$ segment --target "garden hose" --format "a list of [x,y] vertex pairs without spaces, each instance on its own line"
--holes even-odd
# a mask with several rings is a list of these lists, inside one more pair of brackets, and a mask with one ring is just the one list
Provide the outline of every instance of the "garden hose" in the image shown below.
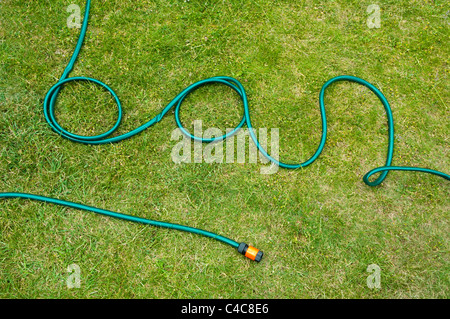
[[[61,136],[74,142],[86,144],[104,144],[116,142],[132,137],[157,123],[174,107],[175,121],[180,130],[187,136],[193,140],[208,143],[224,140],[236,133],[245,125],[248,127],[251,138],[262,155],[279,167],[290,169],[295,169],[308,166],[318,158],[325,145],[327,134],[327,125],[324,98],[326,89],[335,82],[342,81],[348,81],[360,84],[370,89],[383,104],[388,120],[388,147],[385,165],[371,170],[364,175],[363,182],[370,186],[376,186],[382,183],[390,171],[414,171],[428,173],[442,177],[450,181],[450,175],[435,170],[417,167],[391,166],[393,156],[394,140],[394,127],[392,111],[386,98],[377,88],[368,82],[357,77],[344,75],[335,77],[327,81],[323,86],[319,95],[319,103],[321,116],[322,132],[320,143],[314,154],[304,162],[296,164],[287,164],[272,157],[260,144],[251,125],[248,102],[245,90],[241,83],[236,79],[225,76],[218,76],[202,80],[190,85],[180,93],[158,114],[146,123],[127,133],[118,136],[110,137],[119,127],[122,117],[122,106],[116,93],[107,85],[99,80],[87,77],[67,77],[73,68],[83,44],[87,28],[91,1],[87,0],[83,22],[75,50],[59,81],[48,90],[43,104],[45,119],[53,130]],[[105,89],[114,97],[118,110],[117,120],[113,127],[104,133],[93,136],[84,136],[71,133],[59,125],[55,117],[55,103],[61,89],[67,82],[84,81],[97,84]],[[212,83],[224,84],[237,92],[242,101],[244,110],[242,119],[236,127],[225,135],[208,139],[193,135],[184,128],[180,120],[179,114],[182,102],[191,93],[200,87]],[[251,259],[259,262],[263,256],[263,252],[245,243],[240,243],[225,237],[200,229],[177,224],[158,221],[114,212],[72,202],[47,197],[24,193],[0,193],[0,198],[22,198],[50,203],[92,212],[129,221],[188,232],[212,238],[236,248],[238,252]],[[371,176],[379,172],[379,176],[373,181],[368,180]]]

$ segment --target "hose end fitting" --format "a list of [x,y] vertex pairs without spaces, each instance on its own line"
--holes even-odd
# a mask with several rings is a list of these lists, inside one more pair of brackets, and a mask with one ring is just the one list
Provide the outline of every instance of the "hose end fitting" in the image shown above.
[[245,243],[240,243],[239,247],[238,248],[238,252],[242,254],[248,258],[257,262],[260,262],[263,256],[263,252],[256,248],[252,246],[250,246]]

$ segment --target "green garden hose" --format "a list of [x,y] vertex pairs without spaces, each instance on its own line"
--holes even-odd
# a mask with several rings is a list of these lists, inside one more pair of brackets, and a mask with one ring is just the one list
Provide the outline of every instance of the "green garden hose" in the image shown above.
[[[108,137],[119,128],[122,117],[122,109],[120,101],[116,93],[106,84],[96,79],[85,77],[67,77],[73,68],[83,44],[87,28],[91,1],[87,0],[83,23],[76,47],[72,56],[59,81],[48,90],[44,102],[44,115],[47,122],[54,131],[63,137],[75,142],[86,144],[103,144],[117,142],[131,137],[143,131],[149,127],[157,123],[174,107],[175,121],[180,130],[187,136],[194,140],[206,143],[215,142],[226,139],[239,131],[244,124],[248,127],[250,135],[258,150],[269,160],[282,168],[295,169],[308,166],[318,158],[325,146],[327,131],[327,125],[324,101],[325,90],[334,82],[343,81],[356,82],[369,88],[378,98],[384,106],[388,120],[388,133],[389,137],[386,161],[385,165],[371,170],[364,175],[363,180],[368,186],[376,186],[382,183],[390,171],[417,171],[436,175],[450,181],[450,175],[435,170],[417,167],[391,166],[393,156],[394,140],[394,127],[392,111],[386,98],[377,88],[368,82],[357,77],[344,75],[335,77],[327,81],[323,86],[320,92],[319,98],[322,126],[322,134],[319,146],[311,158],[302,163],[294,164],[283,163],[272,157],[260,144],[252,128],[245,89],[239,81],[233,78],[225,76],[218,76],[202,80],[190,85],[175,97],[158,115],[139,127],[125,134],[113,137]],[[111,93],[115,100],[118,110],[117,122],[107,132],[93,136],[83,136],[71,133],[59,125],[55,117],[55,102],[63,85],[75,81],[85,81],[99,85]],[[186,96],[202,86],[214,83],[224,84],[237,92],[242,100],[244,111],[241,121],[234,129],[223,136],[207,139],[193,135],[184,128],[180,120],[179,114],[181,105]],[[192,227],[142,218],[101,209],[85,205],[37,195],[22,193],[0,193],[0,198],[22,198],[56,204],[73,208],[92,212],[129,221],[178,230],[206,236],[220,241],[233,247],[250,259],[260,261],[263,255],[261,251],[253,247],[210,232]],[[379,172],[379,176],[373,181],[368,180],[371,176]]]

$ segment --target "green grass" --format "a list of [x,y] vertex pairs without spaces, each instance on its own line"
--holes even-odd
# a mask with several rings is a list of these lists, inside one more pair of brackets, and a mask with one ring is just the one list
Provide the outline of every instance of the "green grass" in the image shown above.
[[[0,191],[28,192],[78,202],[115,211],[202,228],[254,245],[266,253],[260,264],[245,259],[230,247],[204,237],[120,221],[84,212],[25,200],[0,201],[0,298],[449,298],[449,184],[445,180],[426,174],[391,172],[381,187],[368,188],[361,177],[369,170],[383,164],[387,145],[386,117],[381,104],[366,88],[350,83],[338,83],[327,91],[326,100],[330,132],[324,152],[315,163],[305,169],[290,171],[281,169],[273,175],[260,174],[261,164],[174,164],[170,152],[177,142],[169,137],[175,125],[172,115],[138,136],[113,145],[89,146],[73,143],[52,132],[43,118],[42,105],[46,92],[60,77],[74,48],[80,30],[66,27],[68,0],[38,1],[2,0],[0,8]],[[305,161],[314,151],[320,138],[319,89],[328,79],[343,74],[359,76],[380,88],[393,106],[396,140],[393,165],[413,165],[449,172],[449,4],[444,1],[377,1],[381,8],[381,29],[371,29],[366,25],[368,1],[163,1],[93,1],[86,41],[72,75],[95,77],[111,86],[120,97],[126,114],[118,134],[127,132],[153,117],[179,92],[193,82],[216,75],[235,76],[246,88],[254,127],[280,128],[280,158],[288,162]],[[58,101],[58,117],[62,125],[74,132],[87,135],[103,132],[113,124],[116,114],[115,103],[101,89],[84,84],[67,84]],[[209,86],[196,91],[184,102],[181,116],[188,129],[194,120],[203,119],[203,127],[231,128],[240,121],[241,107],[237,94],[221,86]],[[81,267],[81,288],[67,289],[67,266],[74,263]],[[381,267],[381,289],[368,289],[366,282],[370,263]],[[84,0],[76,2],[84,11]]]

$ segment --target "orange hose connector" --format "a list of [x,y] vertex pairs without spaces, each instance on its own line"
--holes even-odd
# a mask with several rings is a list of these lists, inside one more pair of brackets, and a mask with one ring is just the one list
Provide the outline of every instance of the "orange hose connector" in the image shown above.
[[252,246],[250,246],[244,243],[241,243],[238,248],[238,252],[242,254],[248,258],[255,261],[260,262],[263,256],[263,252],[256,248]]

